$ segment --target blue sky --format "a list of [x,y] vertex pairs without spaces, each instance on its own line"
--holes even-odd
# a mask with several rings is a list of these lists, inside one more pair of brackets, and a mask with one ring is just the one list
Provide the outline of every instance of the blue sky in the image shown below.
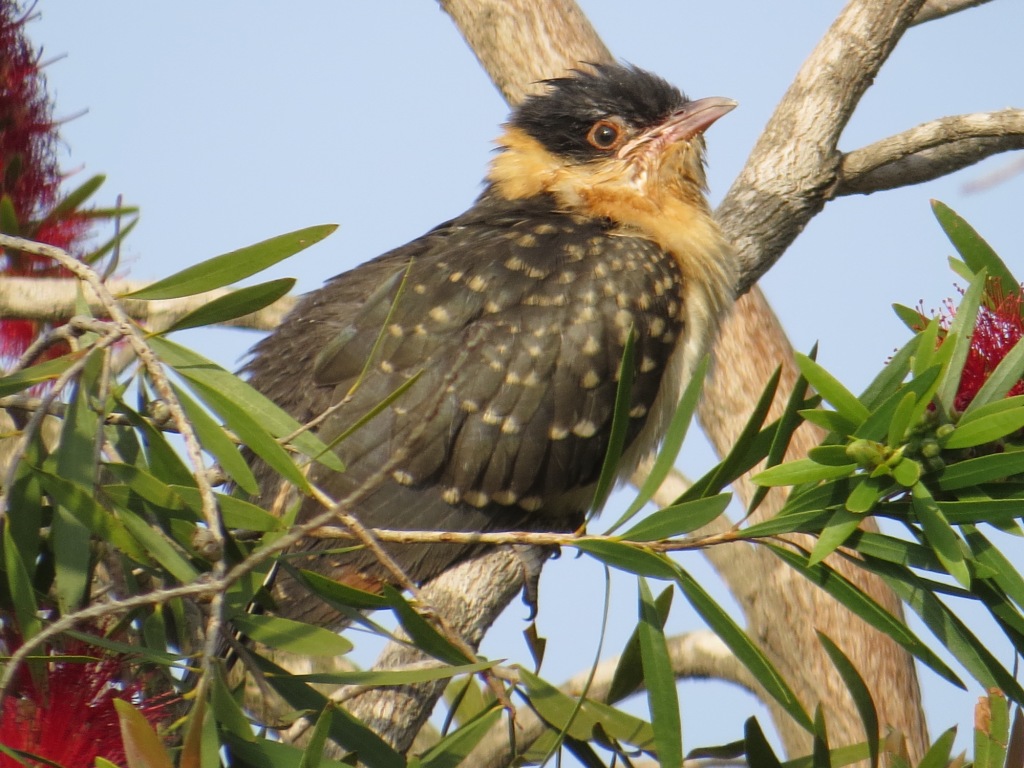
[[[30,26],[30,36],[57,60],[46,70],[60,116],[89,111],[65,124],[66,167],[108,176],[102,203],[119,193],[142,209],[142,221],[127,243],[124,268],[132,279],[155,279],[210,256],[308,225],[338,222],[340,230],[326,242],[275,268],[271,276],[298,276],[301,291],[317,287],[327,278],[408,240],[466,208],[475,197],[506,107],[449,20],[434,2],[345,2],[258,3],[229,0],[211,3],[48,0],[37,5],[42,18]],[[820,361],[855,391],[863,387],[907,334],[889,308],[893,302],[934,307],[956,291],[945,260],[951,249],[932,217],[927,200],[938,197],[958,211],[981,231],[1019,276],[1024,274],[1019,221],[1024,175],[985,193],[965,194],[963,184],[1005,166],[1016,156],[1001,156],[933,184],[830,202],[761,284],[799,350],[821,343]],[[615,55],[665,76],[693,96],[732,96],[741,106],[713,127],[708,136],[712,199],[721,199],[797,68],[843,5],[832,0],[680,2],[593,0],[580,3]],[[845,132],[840,148],[849,150],[943,115],[1023,106],[1024,65],[1019,52],[1024,2],[999,1],[910,30],[883,70]],[[587,561],[565,556],[545,569],[539,629],[551,639],[544,671],[554,681],[576,672],[594,655],[604,576]],[[745,715],[762,712],[750,697],[721,685],[688,682],[681,687],[687,746],[737,739]],[[926,676],[926,704],[933,737],[950,725],[961,724],[963,746],[978,688],[964,694]],[[256,337],[240,331],[204,332],[183,339],[233,369]],[[483,647],[492,656],[528,660],[521,638],[525,609],[515,606]],[[612,595],[613,625],[605,649],[619,649],[636,611],[633,579],[617,576]],[[682,469],[698,477],[712,462],[707,450],[694,444],[682,455]],[[1009,665],[1007,645],[972,613],[967,618]],[[698,625],[679,599],[669,628],[678,631]],[[715,578],[696,554],[684,563],[709,584]]]

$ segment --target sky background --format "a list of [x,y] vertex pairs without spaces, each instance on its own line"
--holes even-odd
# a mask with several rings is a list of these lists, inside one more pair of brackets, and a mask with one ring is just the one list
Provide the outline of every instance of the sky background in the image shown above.
[[[77,171],[72,184],[98,173],[108,176],[97,202],[110,205],[118,193],[142,210],[141,222],[126,244],[122,272],[133,279],[154,280],[211,256],[309,225],[337,222],[341,229],[328,240],[258,277],[296,276],[301,291],[406,241],[471,205],[507,108],[446,15],[434,1],[255,3],[224,0],[212,3],[40,0],[29,34],[54,62],[46,70],[59,117],[78,115],[64,126],[65,167]],[[819,360],[855,392],[863,388],[908,334],[889,308],[895,302],[936,307],[956,290],[945,260],[952,250],[931,214],[928,199],[940,199],[968,218],[1019,276],[1024,274],[1020,221],[1024,174],[983,193],[967,194],[963,185],[1019,161],[1020,153],[998,157],[929,185],[832,201],[760,283],[799,351],[820,343]],[[582,7],[615,56],[661,74],[693,97],[728,96],[741,106],[708,131],[712,202],[724,195],[798,67],[843,6],[834,0],[718,0],[714,2],[582,0]],[[850,150],[940,116],[1024,106],[1024,60],[1020,52],[1024,2],[999,0],[910,30],[881,72],[844,134],[841,149]],[[544,569],[539,630],[550,639],[543,674],[556,682],[580,670],[594,657],[603,599],[604,574],[592,561],[565,556]],[[680,687],[687,748],[739,739],[744,717],[765,712],[751,696],[721,684],[686,682]],[[932,739],[954,723],[962,725],[958,745],[965,747],[978,687],[963,693],[925,673],[923,681]],[[243,331],[203,332],[179,336],[228,368],[236,368],[257,336]],[[612,619],[604,655],[619,651],[636,617],[635,579],[618,573],[613,580]],[[484,654],[529,662],[521,633],[527,610],[515,603],[485,641]],[[702,475],[714,460],[699,440],[690,440],[679,464],[691,476]],[[1009,646],[978,613],[964,616],[1009,667]],[[668,628],[677,633],[700,625],[679,595]],[[683,564],[709,586],[717,580],[699,555],[687,554]]]

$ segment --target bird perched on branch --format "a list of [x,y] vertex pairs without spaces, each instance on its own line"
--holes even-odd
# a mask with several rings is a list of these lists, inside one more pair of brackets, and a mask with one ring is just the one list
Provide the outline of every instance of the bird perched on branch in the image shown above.
[[[684,385],[732,300],[737,265],[705,202],[704,130],[736,105],[724,97],[689,100],[663,79],[635,67],[603,65],[546,82],[544,92],[529,97],[510,115],[480,197],[469,210],[413,241],[333,279],[303,299],[278,330],[256,345],[248,368],[251,384],[304,423],[345,399],[318,427],[325,443],[343,434],[402,385],[416,378],[400,397],[336,445],[346,472],[315,467],[311,480],[337,500],[362,487],[367,492],[350,511],[369,528],[482,532],[508,530],[571,531],[580,525],[591,501],[609,441],[623,347],[632,331],[635,351],[628,428],[618,477],[626,478],[661,437]],[[308,541],[309,559],[289,560],[351,586],[373,590],[391,579],[370,552],[322,553],[329,543]],[[413,580],[423,582],[476,550],[465,544],[396,544],[385,547]],[[321,611],[287,578],[279,587],[284,614],[309,620]],[[279,481],[265,466],[259,472],[265,504],[273,501]],[[320,510],[308,499],[299,520]]]

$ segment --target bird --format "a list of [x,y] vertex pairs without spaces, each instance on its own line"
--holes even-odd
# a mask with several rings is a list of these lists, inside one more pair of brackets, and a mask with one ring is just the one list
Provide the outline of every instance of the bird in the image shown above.
[[[665,79],[631,64],[586,65],[549,80],[512,110],[500,136],[479,197],[467,211],[399,247],[335,277],[302,299],[279,327],[255,345],[245,367],[250,384],[304,424],[327,413],[317,427],[319,437],[338,453],[344,473],[314,464],[310,480],[336,500],[363,489],[351,512],[367,528],[470,532],[517,531],[571,532],[583,525],[609,444],[621,359],[631,334],[634,346],[628,421],[617,477],[623,480],[657,446],[689,378],[733,300],[738,268],[734,251],[715,223],[706,195],[704,131],[737,104],[720,97],[691,100]],[[372,553],[310,538],[302,541],[287,562],[362,590],[378,591],[394,580]],[[483,546],[446,543],[386,544],[385,548],[412,581],[422,584]],[[277,579],[276,611],[292,618],[330,625],[334,610],[309,595],[292,573]],[[281,478],[262,464],[256,467],[265,506],[277,496]],[[324,509],[307,498],[298,512],[299,523]],[[404,384],[404,392],[362,425],[357,423]]]

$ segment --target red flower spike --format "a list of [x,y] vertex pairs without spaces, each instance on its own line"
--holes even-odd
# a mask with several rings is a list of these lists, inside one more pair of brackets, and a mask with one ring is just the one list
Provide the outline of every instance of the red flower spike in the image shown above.
[[[40,65],[40,58],[23,33],[27,18],[14,0],[0,0],[0,196],[11,208],[24,236],[70,251],[83,239],[90,224],[87,219],[73,212],[40,225],[57,202],[62,175],[56,161],[58,134]],[[67,272],[48,259],[28,254],[0,251],[0,275],[42,277],[68,277]],[[0,362],[14,358],[24,351],[41,329],[39,323],[21,320],[0,320]],[[50,349],[46,357],[60,355],[63,350]]]
[[[998,279],[989,280],[986,291],[987,295],[979,310],[954,403],[955,410],[962,412],[967,408],[998,365],[1024,335],[1024,319],[1022,315],[1022,285],[1018,291],[1005,293]],[[947,302],[942,324],[947,330],[956,312],[951,302]],[[1024,378],[1011,388],[1007,396],[1024,395]]]
[[[43,687],[37,686],[28,674],[19,675],[12,692],[0,703],[0,744],[50,761],[66,768],[92,768],[98,756],[118,765],[124,765],[125,755],[118,716],[114,704],[115,699],[132,701],[154,726],[166,717],[171,698],[141,699],[143,684],[140,680],[123,681],[124,665],[121,660],[77,640],[69,643],[64,650],[67,656],[98,656],[96,661],[61,661],[61,655],[55,655],[47,667]],[[21,768],[22,763],[0,752],[0,768]]]

